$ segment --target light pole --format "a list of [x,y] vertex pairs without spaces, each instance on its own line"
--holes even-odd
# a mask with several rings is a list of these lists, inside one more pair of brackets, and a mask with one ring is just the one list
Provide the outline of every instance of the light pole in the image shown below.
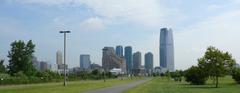
[[66,33],[70,33],[70,31],[61,31],[59,32],[64,34],[64,86],[66,86]]

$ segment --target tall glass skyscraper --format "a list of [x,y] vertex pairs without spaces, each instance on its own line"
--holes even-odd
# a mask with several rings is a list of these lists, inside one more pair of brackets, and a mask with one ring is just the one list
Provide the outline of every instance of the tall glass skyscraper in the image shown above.
[[173,37],[172,30],[167,28],[162,28],[160,32],[160,46],[159,51],[160,55],[159,53],[160,67],[161,67],[165,68],[170,71],[174,71],[174,50]]
[[130,46],[126,46],[124,50],[125,50],[125,51],[124,55],[125,53],[126,65],[127,73],[130,74],[132,69],[133,64],[132,55],[132,47]]
[[138,52],[135,52],[133,55],[133,69],[140,69],[141,65],[141,54],[138,50]]
[[80,55],[80,68],[82,69],[86,69],[84,70],[90,69],[91,62],[90,59],[90,55],[83,54],[85,55]]
[[153,68],[153,54],[150,52],[149,52],[145,54],[145,68],[148,73],[152,72]]
[[120,46],[116,46],[116,55],[120,57],[123,57],[123,47],[119,45]]

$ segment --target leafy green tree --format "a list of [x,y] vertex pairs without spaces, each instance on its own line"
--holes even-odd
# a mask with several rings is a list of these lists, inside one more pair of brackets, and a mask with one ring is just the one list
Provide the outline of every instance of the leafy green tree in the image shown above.
[[4,60],[0,60],[0,73],[5,73],[6,69],[3,63],[4,63]]
[[236,68],[233,70],[232,77],[238,84],[240,84],[240,68]]
[[232,58],[231,54],[230,54],[227,52],[223,52],[218,49],[214,47],[210,46],[211,47],[208,47],[206,51],[204,56],[202,58],[198,59],[199,63],[198,65],[199,67],[200,68],[204,70],[204,72],[214,79],[215,87],[218,87],[219,81],[219,77],[221,77],[225,76],[225,75],[230,73],[233,69],[233,66],[236,64],[234,59]]
[[191,82],[189,83],[196,85],[201,85],[205,84],[206,81],[208,76],[207,75],[204,71],[204,70],[196,66],[192,66],[192,67],[186,70],[184,76],[187,82]]
[[9,68],[9,73],[12,75],[17,72],[21,71],[28,76],[29,76],[33,75],[36,71],[32,64],[32,60],[35,46],[32,42],[32,40],[29,40],[26,45],[24,42],[25,41],[18,40],[20,41],[15,41],[12,43],[11,44],[11,49],[8,53],[9,63],[8,70]]

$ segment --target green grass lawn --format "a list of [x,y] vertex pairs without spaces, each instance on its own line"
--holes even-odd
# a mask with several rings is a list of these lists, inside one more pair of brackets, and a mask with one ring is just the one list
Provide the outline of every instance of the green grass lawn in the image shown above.
[[177,82],[170,80],[166,78],[155,78],[152,80],[148,82],[138,86],[132,89],[126,91],[125,93],[240,93],[240,85],[236,84],[233,79],[229,76],[228,77],[222,78],[220,80],[220,87],[218,88],[214,88],[214,85],[210,84],[213,82],[209,80],[207,84],[208,85],[189,85],[188,83],[184,82]]
[[120,79],[107,80],[105,83],[103,80],[95,81],[80,81],[68,82],[66,87],[63,86],[63,83],[52,83],[38,84],[22,85],[4,86],[0,86],[0,93],[80,93],[89,90],[95,89],[112,86],[120,84],[128,83],[134,81],[141,79],[139,78],[130,80],[132,79],[118,80]]

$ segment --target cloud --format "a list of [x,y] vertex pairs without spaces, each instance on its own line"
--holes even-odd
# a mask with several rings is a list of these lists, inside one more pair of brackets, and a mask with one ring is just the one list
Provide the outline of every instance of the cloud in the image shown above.
[[5,0],[5,2],[9,3],[13,3],[28,4],[39,4],[52,6],[53,5],[73,5],[82,4],[78,2],[81,0]]
[[238,62],[240,58],[240,54],[239,51],[238,53],[240,45],[236,43],[240,38],[239,36],[240,32],[240,28],[238,24],[240,24],[240,20],[239,18],[240,14],[240,10],[235,10],[231,11],[225,12],[219,15],[210,17],[202,21],[187,27],[182,31],[176,33],[175,38],[176,55],[186,54],[189,57],[176,56],[176,60],[180,62],[176,62],[179,67],[186,68],[192,65],[196,65],[197,63],[197,59],[201,57],[205,51],[208,46],[214,46],[224,51],[229,51]]
[[86,31],[91,30],[89,31],[96,30],[103,30],[105,28],[103,20],[97,17],[91,17],[93,18],[89,18],[80,23],[80,27],[81,29]]
[[139,24],[145,26],[155,26],[159,27],[161,25],[170,25],[176,22],[174,21],[178,20],[180,13],[177,9],[173,9],[169,7],[166,6],[164,2],[161,1],[163,0],[10,0],[15,3],[28,4],[38,4],[52,6],[84,6],[96,16],[100,16],[101,17],[103,21],[107,21],[111,23],[111,24],[122,23]]

